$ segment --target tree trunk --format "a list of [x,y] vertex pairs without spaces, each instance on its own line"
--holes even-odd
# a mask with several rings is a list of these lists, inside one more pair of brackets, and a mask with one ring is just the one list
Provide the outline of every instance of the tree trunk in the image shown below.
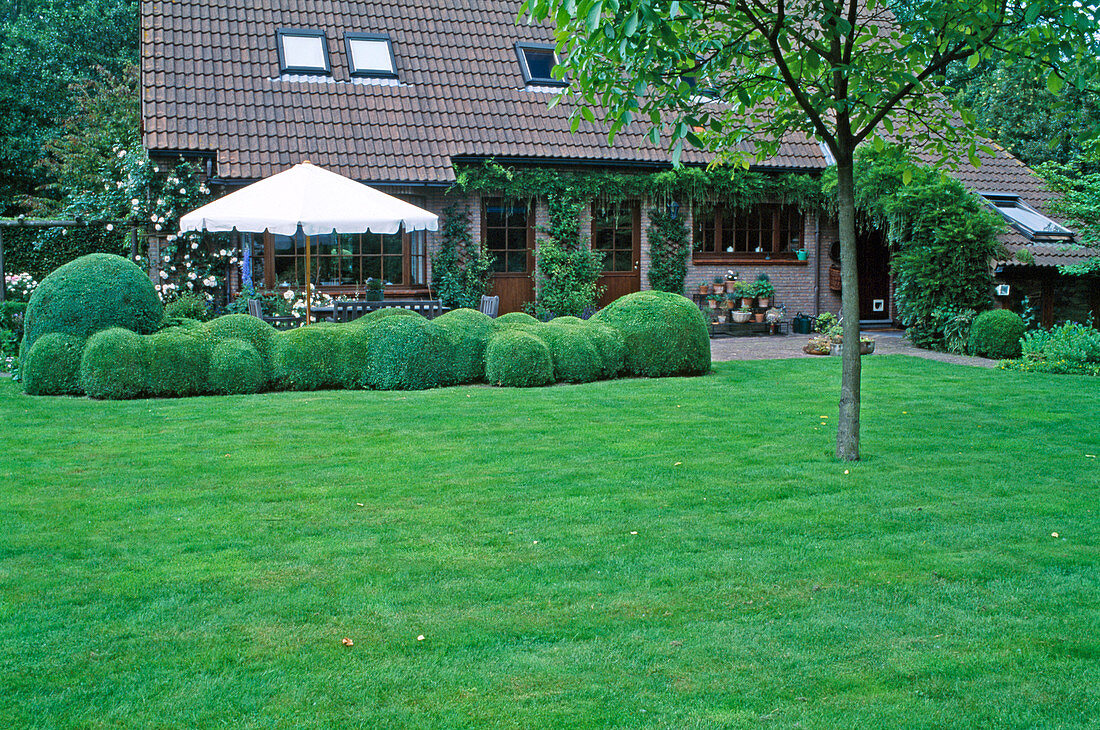
[[839,233],[841,262],[843,337],[841,391],[836,448],[836,457],[841,460],[852,461],[859,459],[859,422],[861,367],[859,339],[859,301],[854,192],[854,149],[841,149],[837,157]]

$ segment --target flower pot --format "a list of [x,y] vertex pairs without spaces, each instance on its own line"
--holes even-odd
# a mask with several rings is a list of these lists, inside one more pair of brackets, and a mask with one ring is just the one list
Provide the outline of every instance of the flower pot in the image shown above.
[[741,306],[746,307],[751,307],[753,304],[753,297],[741,297]]
[[732,280],[727,280],[725,283],[725,289],[724,289],[726,293],[733,293],[736,287],[737,282]]
[[767,309],[770,305],[771,297],[758,297],[759,307]]
[[751,312],[734,311],[730,313],[731,320],[735,323],[742,324],[747,323],[752,316]]
[[753,314],[753,316],[755,322],[759,323],[764,321],[765,313],[763,312],[757,312]]
[[698,288],[698,293],[701,295],[707,295],[710,291],[709,285],[705,284],[701,284]]
[[724,284],[713,284],[712,287],[712,294],[722,294],[725,292],[725,288]]
[[708,304],[711,309],[717,309],[718,305],[718,302],[714,300],[710,300],[709,299]]

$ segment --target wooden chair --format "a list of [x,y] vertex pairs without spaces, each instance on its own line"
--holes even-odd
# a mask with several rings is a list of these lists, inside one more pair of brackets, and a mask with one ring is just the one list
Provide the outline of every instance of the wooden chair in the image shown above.
[[257,299],[248,299],[248,311],[250,315],[260,319],[278,329],[290,329],[301,324],[302,319],[298,317],[284,317],[276,316],[270,317],[262,314],[262,303]]
[[480,302],[479,311],[488,316],[494,318],[497,316],[499,305],[499,296],[490,296],[482,295]]

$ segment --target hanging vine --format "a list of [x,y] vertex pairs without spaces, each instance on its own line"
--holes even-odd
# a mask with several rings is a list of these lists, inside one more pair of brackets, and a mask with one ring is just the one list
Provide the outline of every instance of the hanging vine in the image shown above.
[[649,217],[650,224],[647,231],[650,248],[651,261],[648,276],[650,286],[655,290],[682,294],[687,273],[687,263],[691,248],[687,228],[678,208],[673,206],[667,206],[650,210]]
[[478,309],[481,296],[488,293],[490,284],[492,256],[473,243],[469,230],[469,215],[465,208],[453,204],[443,211],[441,243],[439,251],[432,257],[432,284],[445,306],[453,308],[462,307]]

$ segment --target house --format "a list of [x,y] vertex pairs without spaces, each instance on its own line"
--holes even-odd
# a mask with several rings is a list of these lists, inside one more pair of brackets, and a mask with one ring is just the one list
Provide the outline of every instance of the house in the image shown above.
[[[230,190],[308,160],[439,213],[456,202],[468,209],[472,236],[495,256],[494,292],[501,296],[501,312],[517,310],[533,298],[536,234],[549,218],[546,200],[454,191],[456,168],[489,160],[514,168],[649,175],[670,168],[668,151],[648,140],[643,129],[620,134],[611,145],[601,127],[586,123],[571,132],[568,105],[548,106],[562,84],[549,75],[555,59],[550,29],[518,22],[516,0],[442,0],[310,1],[270,5],[233,0],[153,0],[141,6],[142,134],[155,160],[183,156],[204,161],[212,188]],[[682,208],[693,242],[687,288],[734,270],[745,280],[767,272],[789,314],[839,310],[840,294],[829,282],[837,224],[819,209],[765,199],[743,208],[713,197]],[[1042,271],[1070,256],[1035,229],[1059,225],[1044,214],[1048,196],[1030,170],[999,149],[978,168],[966,168],[958,175],[973,191],[985,193],[1016,227],[1010,237],[1014,247],[1035,247],[1035,263],[1004,262],[1001,269],[1012,294],[1037,291],[1053,318],[1059,300]],[[384,277],[388,296],[428,297],[432,253],[439,247],[439,233],[369,234],[315,241],[320,289],[335,293],[358,290],[367,277]],[[646,287],[651,258],[647,233],[650,211],[669,202],[643,195],[623,200],[595,200],[581,225],[606,256],[603,280],[609,298]],[[266,235],[241,237],[249,274],[258,290],[302,284],[304,247],[293,238]],[[888,322],[894,315],[887,249],[881,234],[861,237],[861,319]],[[819,175],[831,162],[816,142],[791,134],[776,155],[753,169],[768,176]],[[689,150],[683,157],[687,165],[705,165],[708,156]]]

